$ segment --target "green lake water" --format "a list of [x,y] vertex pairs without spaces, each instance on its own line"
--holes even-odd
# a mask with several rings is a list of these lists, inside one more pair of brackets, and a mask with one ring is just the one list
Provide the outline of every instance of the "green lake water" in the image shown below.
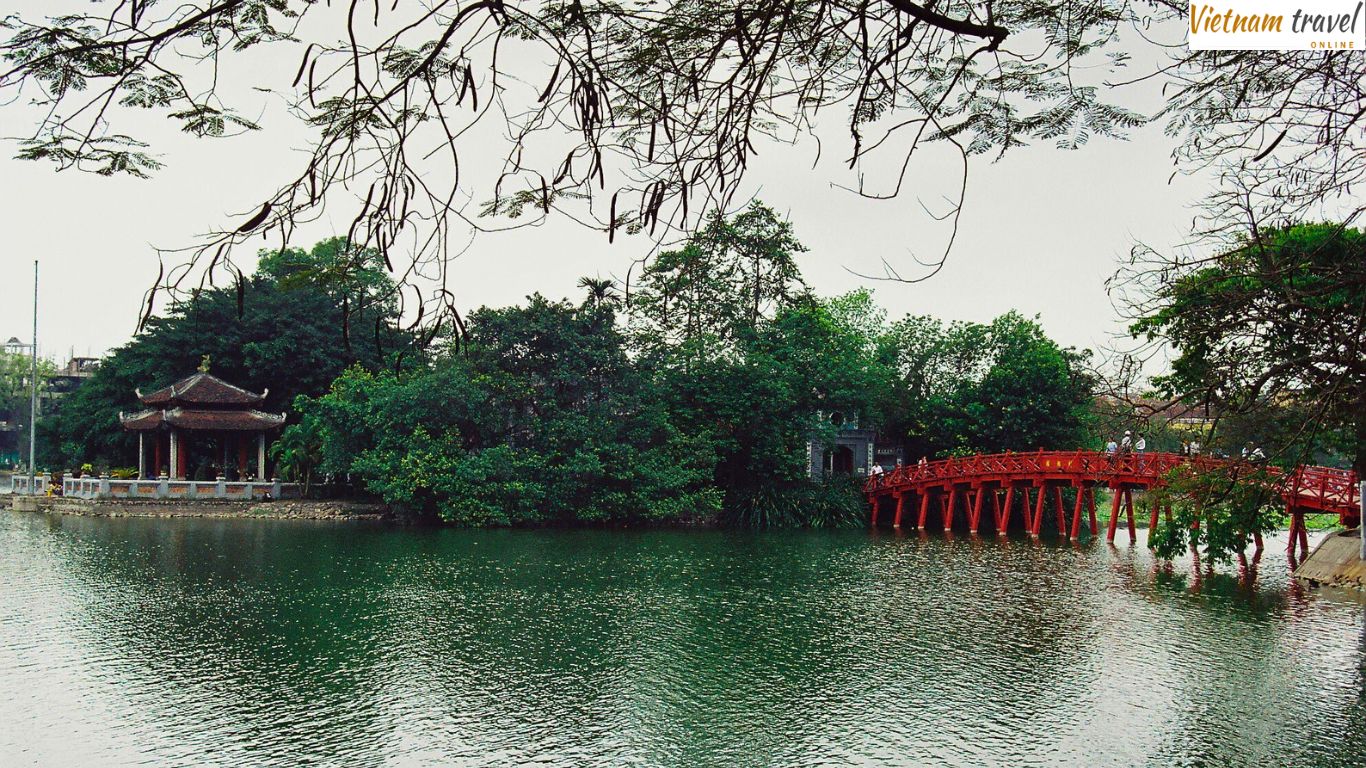
[[100,519],[0,512],[0,766],[1118,766],[1366,766],[1366,616],[1359,601],[1298,591],[1286,577],[1282,541],[1271,541],[1255,588],[1242,588],[1229,572],[1196,581],[1187,562],[1165,573],[1141,547],[891,534],[886,532],[548,531],[413,530],[375,525],[287,521]]

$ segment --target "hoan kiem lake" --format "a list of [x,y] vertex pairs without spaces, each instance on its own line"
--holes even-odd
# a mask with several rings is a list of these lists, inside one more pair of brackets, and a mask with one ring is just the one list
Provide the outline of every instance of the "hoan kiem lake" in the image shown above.
[[872,532],[579,531],[415,529],[356,523],[202,519],[109,519],[6,513],[0,524],[0,766],[21,766],[1360,766],[1366,763],[1366,622],[1362,604],[1346,596],[1301,591],[1287,576],[1283,541],[1270,540],[1255,586],[1241,586],[1230,568],[1196,579],[1188,560],[1164,568],[1139,546]]

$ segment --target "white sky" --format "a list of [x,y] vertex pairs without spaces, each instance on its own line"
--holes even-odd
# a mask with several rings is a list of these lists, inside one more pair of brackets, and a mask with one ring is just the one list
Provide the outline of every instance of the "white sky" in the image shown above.
[[[893,319],[909,312],[982,322],[1011,309],[1040,317],[1048,333],[1066,345],[1095,348],[1123,330],[1103,284],[1136,241],[1167,249],[1183,242],[1207,180],[1172,175],[1171,142],[1155,124],[1122,141],[1095,139],[1080,151],[1059,151],[1047,143],[1011,152],[998,162],[976,158],[957,242],[945,268],[931,280],[912,285],[862,280],[848,270],[876,273],[883,257],[907,275],[916,273],[911,254],[930,259],[943,249],[944,230],[926,217],[919,199],[938,212],[940,195],[956,185],[956,164],[929,152],[914,165],[908,189],[894,201],[871,201],[831,186],[852,180],[839,161],[849,151],[846,128],[825,141],[822,164],[812,171],[815,142],[762,147],[747,180],[756,195],[789,217],[809,250],[798,261],[808,282],[823,295],[869,286]],[[281,114],[269,113],[264,131],[228,139],[198,140],[169,131],[158,134],[153,149],[166,165],[149,180],[106,178],[70,171],[55,174],[51,165],[13,160],[14,143],[0,144],[0,220],[6,233],[0,255],[0,339],[30,336],[32,259],[41,260],[40,351],[49,356],[98,354],[129,340],[145,291],[157,275],[158,259],[152,248],[192,245],[198,232],[249,216],[278,182],[297,171],[304,134]],[[514,303],[535,290],[553,297],[579,294],[574,282],[583,275],[620,276],[650,245],[642,238],[620,237],[610,246],[602,236],[562,218],[536,228],[480,237],[454,264],[454,288],[464,308]],[[12,109],[0,108],[0,135],[11,137],[30,129]],[[323,220],[295,244],[303,246],[334,233]],[[1139,110],[1157,105],[1150,94],[1135,93]],[[338,212],[339,235],[350,221]]]

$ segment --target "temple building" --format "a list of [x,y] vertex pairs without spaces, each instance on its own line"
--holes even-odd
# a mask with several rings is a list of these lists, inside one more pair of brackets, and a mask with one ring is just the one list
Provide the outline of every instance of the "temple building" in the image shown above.
[[[120,421],[126,430],[137,432],[139,437],[138,473],[141,480],[163,474],[173,480],[222,477],[239,481],[253,475],[260,482],[267,478],[266,450],[268,435],[284,424],[287,415],[266,413],[256,409],[264,400],[269,390],[255,394],[202,371],[146,395],[135,389],[138,399],[149,409],[135,414],[120,414]],[[248,458],[255,458],[253,467]]]

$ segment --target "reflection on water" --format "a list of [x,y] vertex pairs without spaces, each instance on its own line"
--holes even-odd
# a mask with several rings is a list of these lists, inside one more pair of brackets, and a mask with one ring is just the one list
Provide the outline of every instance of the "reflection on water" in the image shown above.
[[1366,758],[1366,624],[1361,603],[1304,595],[1290,586],[1274,540],[1253,589],[1228,574],[1194,575],[1188,566],[1158,567],[1141,547],[891,534],[415,530],[295,521],[86,519],[4,514],[0,524],[0,765],[538,765],[743,766],[880,765],[1227,765],[1360,766]]

